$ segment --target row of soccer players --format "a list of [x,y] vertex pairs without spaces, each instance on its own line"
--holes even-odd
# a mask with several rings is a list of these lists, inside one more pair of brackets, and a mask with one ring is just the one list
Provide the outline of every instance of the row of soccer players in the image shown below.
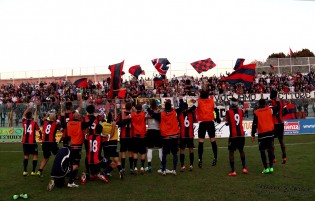
[[[117,121],[117,126],[121,128],[120,144],[121,160],[121,164],[117,151],[117,130],[109,115],[107,124],[103,124],[103,128],[99,127],[99,119],[94,114],[94,106],[91,105],[87,107],[88,114],[82,122],[78,112],[72,113],[71,103],[67,103],[66,108],[66,112],[62,116],[61,120],[64,134],[72,137],[71,154],[76,166],[78,167],[81,156],[82,145],[84,141],[84,136],[87,132],[86,142],[87,156],[85,161],[86,165],[86,172],[92,172],[90,179],[94,179],[96,174],[99,170],[101,164],[107,166],[99,178],[107,182],[105,175],[117,166],[122,177],[124,173],[126,156],[126,152],[129,151],[130,174],[137,170],[138,153],[140,154],[141,160],[141,165],[140,172],[144,172],[144,164],[146,153],[148,161],[148,171],[152,171],[151,161],[152,159],[152,147],[162,147],[159,151],[159,155],[162,159],[160,172],[164,175],[166,174],[166,156],[171,152],[173,155],[173,169],[171,173],[176,174],[178,143],[178,139],[180,139],[180,154],[181,170],[185,170],[184,161],[184,150],[187,146],[190,151],[190,165],[189,169],[192,170],[194,158],[193,149],[193,124],[195,121],[195,113],[198,113],[198,120],[200,121],[198,135],[199,139],[198,150],[198,167],[202,167],[203,144],[206,131],[208,132],[212,146],[214,158],[212,163],[213,167],[217,161],[217,146],[215,140],[215,133],[214,120],[220,122],[219,116],[214,114],[215,108],[213,99],[208,98],[208,92],[202,91],[200,97],[192,108],[188,109],[188,105],[181,100],[179,109],[174,110],[169,102],[165,102],[165,110],[161,113],[157,107],[155,101],[151,101],[151,107],[147,110],[147,114],[143,113],[141,104],[136,106],[136,111],[132,112],[131,104],[126,104],[126,111],[121,114]],[[36,146],[35,138],[33,145],[29,139],[32,132],[32,124],[37,130],[36,123],[31,121],[29,113],[26,111],[25,129],[23,138],[24,156],[24,176],[26,171],[28,155],[34,153],[33,168],[32,175],[42,175],[43,165],[47,163],[51,151],[56,154],[57,147],[55,143],[46,143],[47,138],[49,142],[54,142],[53,135],[57,127],[57,122],[54,122],[55,114],[50,114],[49,121],[44,123],[43,132],[43,142],[44,160],[38,173],[35,173],[37,150],[31,148]],[[264,173],[273,172],[272,162],[274,161],[273,152],[273,142],[274,126],[270,127],[274,122],[266,124],[266,119],[275,119],[280,114],[280,110],[274,107],[269,118],[258,117],[260,113],[255,112],[255,117],[253,123],[253,138],[258,127],[258,133],[259,147],[264,167]],[[226,121],[230,128],[230,134],[229,143],[231,171],[228,176],[235,176],[234,163],[234,151],[239,148],[243,166],[243,172],[247,173],[244,150],[244,132],[242,126],[242,110],[238,109],[236,100],[231,100],[231,107],[226,116]],[[283,142],[283,128],[280,142],[283,153],[283,164],[286,160],[285,149]],[[265,150],[268,150],[270,168],[266,167]],[[103,161],[100,155],[101,147],[100,143],[104,145],[104,154],[105,158]],[[259,104],[261,108],[267,108],[263,99]],[[281,134],[281,129],[275,129],[276,133]],[[279,100],[275,100],[275,106],[278,105]],[[270,128],[262,129],[267,124]],[[62,175],[51,175],[56,178]],[[146,130],[146,122],[148,125],[148,133]],[[108,159],[113,157],[113,162]],[[70,181],[70,186],[75,184]],[[107,137],[101,137],[101,133]],[[52,128],[53,132],[47,132],[51,130]]]

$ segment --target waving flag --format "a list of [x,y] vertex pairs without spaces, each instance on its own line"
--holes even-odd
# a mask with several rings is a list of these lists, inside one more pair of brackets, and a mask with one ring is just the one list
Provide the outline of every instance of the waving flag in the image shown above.
[[252,84],[255,78],[255,74],[256,64],[247,64],[249,65],[244,65],[239,68],[233,72],[228,76],[221,79],[221,81],[225,81],[231,84],[232,85],[234,85],[238,83],[242,83],[246,86],[244,87],[250,87]]
[[87,78],[82,78],[77,80],[72,84],[75,85],[78,87],[85,88],[89,87],[88,86]]
[[290,50],[290,57],[293,57],[294,55],[294,53],[291,48],[289,48]]
[[245,60],[246,59],[240,58],[238,58],[233,69],[236,70],[240,67],[244,65],[243,64]]
[[158,71],[161,76],[162,79],[165,79],[165,76],[169,68],[168,66],[170,63],[167,58],[156,58],[158,59],[154,59],[153,58],[152,63],[157,71]]
[[208,71],[210,69],[211,69],[217,65],[210,59],[212,58],[208,58],[208,59],[196,61],[192,63],[191,64],[194,69],[200,74],[200,73]]
[[274,66],[270,64],[270,68],[273,70],[276,68]]
[[145,75],[145,73],[142,69],[140,65],[136,65],[129,68],[129,73],[136,77],[138,80],[138,76],[141,74]]
[[111,73],[110,78],[110,89],[109,94],[108,94],[110,98],[116,97],[121,86],[121,76],[123,75],[123,71],[122,71],[124,63],[124,61],[120,62],[122,63],[119,63],[111,65],[108,67]]

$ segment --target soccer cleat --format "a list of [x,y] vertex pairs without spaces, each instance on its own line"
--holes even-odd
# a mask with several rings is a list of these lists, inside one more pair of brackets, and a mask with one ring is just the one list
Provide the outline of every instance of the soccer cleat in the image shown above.
[[28,199],[28,195],[24,193],[22,195],[21,193],[19,197],[20,197],[24,199]]
[[106,176],[108,177],[112,177],[111,173],[107,173]]
[[274,172],[274,168],[272,166],[270,169],[269,167],[269,172],[272,173]]
[[268,168],[265,169],[261,172],[264,174],[269,174],[270,173],[270,169]]
[[199,168],[202,168],[202,162],[203,161],[199,160],[198,165]]
[[31,172],[31,176],[37,176],[39,175],[35,172]]
[[185,170],[185,165],[183,165],[180,170],[182,172],[186,171]]
[[74,183],[68,183],[67,186],[69,188],[76,188],[80,186],[78,185],[73,182]]
[[166,176],[166,171],[163,171],[162,174],[162,176]]
[[244,174],[248,174],[249,173],[247,169],[245,168],[243,168],[242,171]]
[[168,174],[172,174],[174,172],[171,170],[166,169],[165,172]]
[[136,166],[134,169],[134,174],[137,175],[138,174],[138,170]]
[[24,176],[28,176],[28,172],[25,172],[24,170],[23,175]]
[[108,183],[108,180],[105,175],[98,174],[98,178],[103,181],[103,182]]
[[141,167],[140,170],[140,174],[143,175],[145,171],[143,167]]
[[285,164],[287,160],[288,159],[284,158],[282,160],[282,164]]
[[43,176],[42,172],[38,171],[36,173],[37,176],[42,177],[43,177]]
[[50,191],[54,188],[55,184],[54,180],[50,180],[49,184],[48,182],[47,190]]
[[126,171],[126,170],[124,168],[121,170],[124,175]]
[[17,200],[19,197],[19,195],[13,195],[13,200]]
[[230,172],[228,175],[228,176],[233,177],[237,175],[236,172],[237,171],[232,171],[234,172]]
[[189,167],[189,171],[192,171],[193,169],[193,165],[190,165]]
[[134,170],[132,169],[130,169],[130,175],[134,175]]
[[42,178],[44,177],[43,172],[38,171],[39,173],[39,177]]
[[217,160],[215,157],[212,162],[212,166],[216,166]]
[[158,172],[156,173],[162,174],[163,173],[162,169],[160,169],[156,171]]
[[177,175],[176,170],[172,170],[171,175],[172,173],[175,177]]
[[81,177],[81,184],[84,185],[86,181],[86,177],[87,179],[86,174],[85,172],[82,172]]
[[145,172],[146,171],[150,173],[152,172],[152,166],[149,166],[145,168]]
[[119,171],[119,176],[121,180],[123,179],[124,175],[124,171],[122,170]]

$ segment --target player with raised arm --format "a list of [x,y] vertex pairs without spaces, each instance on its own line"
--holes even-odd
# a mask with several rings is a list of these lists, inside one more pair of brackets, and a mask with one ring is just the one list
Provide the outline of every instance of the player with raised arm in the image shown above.
[[[147,119],[148,128],[146,136],[146,142],[148,150],[147,151],[147,157],[148,167],[146,168],[148,172],[152,172],[152,157],[153,149],[156,148],[158,149],[159,154],[159,158],[162,163],[162,141],[160,131],[160,122],[154,119],[149,116]],[[156,102],[157,101],[153,99],[151,100],[150,101],[150,108],[155,112],[159,113],[160,111]]]
[[[284,112],[284,104],[282,100],[277,97],[277,91],[273,90],[272,90],[270,94],[271,103],[271,107],[272,107],[274,112],[273,115],[274,131],[274,138],[278,138],[278,142],[279,141],[282,153],[282,164],[285,164],[287,160],[286,155],[286,148],[284,142],[284,126],[283,117],[282,119]],[[274,163],[276,162],[276,158],[274,158]]]
[[216,142],[215,133],[215,127],[214,120],[218,123],[222,122],[221,121],[218,110],[216,109],[215,104],[213,98],[209,98],[209,92],[204,90],[200,91],[200,96],[197,100],[197,101],[193,107],[197,107],[196,111],[197,117],[198,122],[200,122],[199,125],[198,136],[199,140],[198,149],[198,164],[199,168],[202,168],[202,163],[203,149],[205,136],[206,132],[208,133],[212,147],[214,158],[212,162],[212,166],[215,166],[217,162],[217,150],[218,150]]
[[123,116],[128,116],[131,114],[131,110],[132,106],[130,102],[127,102],[125,108],[126,106],[126,111],[122,111],[122,114],[119,115],[118,118],[117,124],[120,129],[120,151],[122,167],[123,172],[125,172],[126,153],[128,150],[129,162],[130,170],[130,174],[133,174],[133,160],[132,141],[133,131],[131,121],[131,119],[122,119]]
[[136,106],[136,111],[131,113],[129,116],[123,116],[123,120],[126,119],[131,118],[132,128],[133,126],[133,146],[132,151],[133,149],[133,156],[134,174],[138,173],[137,165],[138,159],[138,152],[140,155],[141,163],[140,174],[144,174],[145,169],[144,169],[146,153],[146,144],[145,140],[146,130],[146,115],[142,110],[142,106],[139,102]]
[[194,149],[193,151],[194,145],[194,130],[193,125],[196,121],[196,119],[195,110],[191,108],[192,109],[188,109],[188,105],[189,104],[180,102],[180,107],[182,103],[183,105],[183,110],[179,115],[180,135],[180,145],[179,143],[180,151],[180,159],[181,167],[180,171],[184,171],[186,169],[185,164],[185,155],[184,153],[186,146],[189,150],[189,155],[190,163],[189,170],[191,171],[193,170],[194,156]]
[[49,116],[44,122],[42,130],[42,145],[43,155],[44,159],[42,160],[39,170],[41,178],[43,175],[43,171],[52,153],[56,155],[58,151],[58,146],[56,140],[56,134],[57,130],[60,130],[61,126],[60,127],[60,122],[58,119],[56,122],[56,116],[55,111],[49,111]]
[[234,166],[234,153],[238,148],[240,155],[240,156],[242,163],[242,172],[247,175],[248,171],[246,168],[245,154],[244,150],[245,140],[245,135],[244,130],[242,125],[243,121],[243,117],[244,115],[243,110],[239,109],[238,106],[238,102],[236,98],[231,98],[230,103],[230,107],[228,111],[226,113],[226,123],[229,127],[230,133],[228,142],[229,158],[230,165],[231,171],[228,175],[229,176],[236,176],[236,172]]
[[166,163],[167,155],[171,153],[172,153],[173,157],[173,170],[170,172],[174,175],[177,175],[176,170],[178,159],[178,142],[180,130],[179,129],[179,124],[177,116],[177,112],[176,110],[172,108],[171,102],[167,101],[165,103],[165,109],[163,112],[159,113],[153,112],[153,110],[149,108],[147,110],[149,114],[153,118],[159,121],[160,121],[160,127],[162,139],[163,156],[162,159],[162,175],[165,176],[166,174]]
[[[123,179],[123,175],[124,176],[121,164],[119,157],[119,154],[117,150],[118,138],[118,129],[115,122],[113,120],[112,114],[110,111],[107,116],[107,121],[102,123],[102,129],[103,127],[102,134],[102,135],[107,136],[109,136],[108,137],[107,141],[105,141],[103,146],[104,154],[104,158],[107,158],[105,159],[110,160],[110,158],[113,158],[113,161],[117,167],[119,172],[120,179]],[[110,169],[109,172],[111,171]]]
[[[28,174],[27,169],[29,157],[29,155],[33,155],[33,163],[32,161],[33,166],[31,174],[33,176],[40,175],[40,171],[36,172],[35,173],[38,160],[38,147],[36,141],[36,131],[40,131],[40,129],[36,121],[36,118],[33,120],[32,112],[30,111],[34,104],[30,104],[26,110],[24,112],[22,118],[23,118],[22,122],[23,128],[23,136],[22,140],[24,156],[23,165],[24,167],[23,176],[27,176]],[[35,116],[37,116],[37,108],[36,106],[35,112]]]
[[[273,134],[274,130],[274,126],[272,118],[273,110],[267,106],[266,103],[265,99],[260,99],[258,103],[258,109],[254,111],[254,117],[252,125],[252,131],[251,135],[252,137],[252,142],[254,142],[255,138],[255,134],[257,130],[258,136],[258,142],[261,158],[264,168],[263,172],[261,173],[267,174],[272,173],[274,172],[273,163],[274,156],[273,152],[274,142],[274,138]],[[269,167],[268,169],[266,155],[265,151],[267,150],[268,154],[269,162]]]
[[59,118],[62,128],[62,132],[63,134],[60,140],[60,142],[62,141],[65,136],[67,136],[67,124],[68,122],[73,120],[74,113],[79,113],[82,108],[82,96],[79,92],[77,95],[77,96],[79,100],[79,107],[75,110],[73,112],[73,105],[70,101],[65,103],[65,112],[63,112],[62,106],[62,102],[60,102],[61,106],[61,113],[60,120]]

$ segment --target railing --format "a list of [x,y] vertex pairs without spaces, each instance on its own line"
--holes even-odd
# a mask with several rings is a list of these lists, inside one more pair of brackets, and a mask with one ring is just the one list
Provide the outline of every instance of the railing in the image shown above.
[[[23,113],[29,105],[28,103],[14,104],[10,103],[8,104],[0,104],[0,127],[22,127],[22,117]],[[46,115],[48,111],[54,109],[59,116],[62,108],[65,112],[65,102],[61,106],[59,102],[54,103],[44,103],[33,106],[35,107],[31,110],[33,114],[33,119],[34,117],[41,126],[43,122],[43,119]],[[102,114],[106,114],[111,111],[113,114],[117,114],[121,109],[125,107],[126,101],[121,99],[113,100],[107,100],[103,99],[101,104],[94,103],[96,109],[96,113]],[[313,98],[307,99],[294,99],[290,101],[295,103],[298,111],[305,112],[306,117],[315,117],[315,99]],[[253,108],[255,108],[257,101],[247,101],[250,105],[248,112],[248,116],[245,117],[245,120],[253,120]],[[220,109],[222,114],[223,117],[225,113],[225,106],[230,102],[226,101],[217,101],[217,104]],[[132,100],[132,102],[136,103],[140,102],[140,103],[149,105],[149,100],[153,98],[141,98]],[[86,106],[91,103],[84,101],[82,103],[82,108],[79,112],[83,115],[86,115]],[[79,107],[79,101],[73,101],[73,110]],[[163,105],[161,97],[153,97],[156,99]],[[169,97],[166,99],[173,99],[173,97]],[[37,107],[37,115],[35,113]],[[173,105],[177,106],[176,104]]]

